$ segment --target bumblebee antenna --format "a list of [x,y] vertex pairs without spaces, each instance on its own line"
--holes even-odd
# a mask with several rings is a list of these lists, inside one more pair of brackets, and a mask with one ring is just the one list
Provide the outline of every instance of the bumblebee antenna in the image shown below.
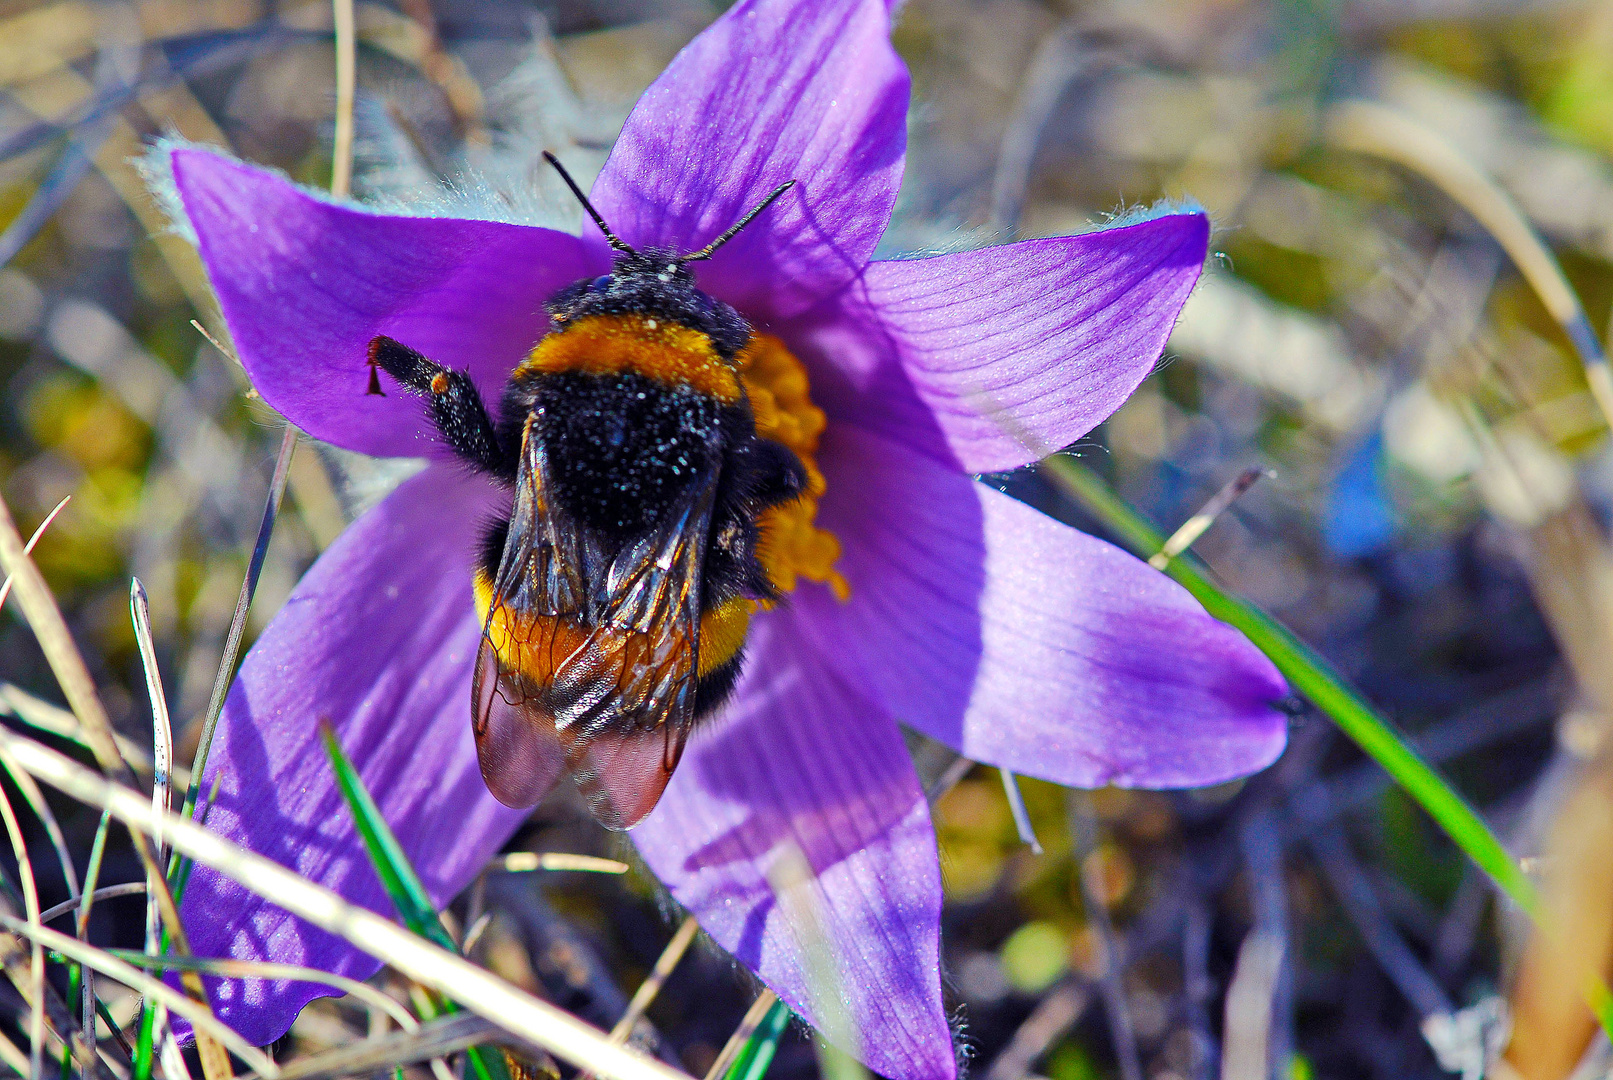
[[745,215],[734,225],[705,247],[695,252],[681,256],[677,260],[678,264],[707,260],[722,246],[730,240],[788,190],[796,185],[797,181],[793,179],[781,185]]
[[[603,234],[611,248],[622,253],[633,255],[637,254],[636,250],[617,237],[606,223],[568,172],[552,152],[545,150],[542,155],[558,173]],[[753,211],[751,217],[758,211]]]

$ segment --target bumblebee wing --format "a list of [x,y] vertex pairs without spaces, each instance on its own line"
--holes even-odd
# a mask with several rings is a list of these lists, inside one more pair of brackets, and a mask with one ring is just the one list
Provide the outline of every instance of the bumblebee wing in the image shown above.
[[554,489],[548,455],[542,439],[533,436],[533,419],[529,417],[524,433],[509,529],[493,592],[519,614],[565,614],[583,612],[588,600],[589,582],[605,573],[605,561],[591,530],[582,529],[552,497]]
[[562,618],[579,618],[587,602],[589,573],[603,574],[605,562],[595,542],[554,502],[547,455],[541,439],[534,438],[530,419],[523,436],[510,522],[479,647],[473,681],[473,726],[481,771],[490,791],[504,804],[521,808],[538,803],[569,764],[543,685],[511,657],[541,662],[574,636],[561,634]]
[[551,717],[523,686],[520,677],[502,671],[491,639],[485,632],[480,643],[473,679],[473,725],[481,774],[491,793],[503,804],[518,808],[533,806],[543,798],[569,764],[567,754],[558,737]]
[[556,727],[574,777],[597,820],[613,829],[631,828],[655,806],[679,760],[693,722],[698,673],[700,581],[716,485],[716,470],[698,476],[658,528],[620,552],[597,585],[592,601],[593,621],[584,644],[556,664],[553,683]]
[[553,490],[546,451],[527,424],[512,514],[478,658],[473,699],[473,722],[482,774],[494,796],[510,806],[531,806],[543,797],[562,769],[570,769],[595,817],[610,828],[627,829],[653,809],[678,762],[693,721],[698,668],[701,574],[717,481],[715,466],[697,476],[657,527],[607,560],[593,532],[576,523],[548,494]]

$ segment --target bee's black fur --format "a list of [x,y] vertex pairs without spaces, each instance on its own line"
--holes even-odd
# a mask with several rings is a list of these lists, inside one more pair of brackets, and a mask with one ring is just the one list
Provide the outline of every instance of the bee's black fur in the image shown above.
[[722,704],[733,691],[743,667],[743,651],[741,650],[721,664],[705,673],[698,681],[693,712],[696,717],[703,717]]
[[706,333],[723,361],[732,361],[750,340],[750,326],[735,309],[697,289],[693,276],[671,251],[653,249],[618,256],[612,274],[580,280],[556,292],[546,303],[546,309],[559,326],[592,315],[643,314],[665,318]]
[[603,534],[609,550],[655,526],[696,476],[709,471],[722,451],[722,404],[688,387],[671,387],[636,372],[608,375],[559,372],[517,376],[505,401],[505,409],[534,416],[534,433],[548,449],[557,500],[576,521]]
[[[529,418],[545,445],[554,475],[554,499],[579,524],[595,531],[610,554],[657,526],[689,485],[715,465],[718,477],[701,577],[701,614],[735,598],[776,599],[776,592],[756,556],[759,514],[801,495],[807,480],[802,462],[784,446],[758,437],[748,400],[726,404],[689,386],[673,385],[634,371],[612,374],[518,371],[506,386],[495,424],[468,375],[449,371],[389,338],[374,340],[370,359],[406,386],[429,397],[431,416],[448,444],[466,463],[512,485],[516,480],[522,435]],[[687,270],[667,252],[648,251],[620,256],[611,276],[579,281],[558,291],[546,305],[561,331],[574,319],[595,315],[645,314],[665,318],[706,333],[723,361],[732,361],[750,340],[750,327],[734,309],[699,292]],[[742,668],[742,649],[699,679],[694,715],[706,715],[729,695]],[[507,515],[490,522],[484,533],[479,562],[489,579],[496,579],[510,526]],[[447,376],[443,393],[432,392],[437,375]]]

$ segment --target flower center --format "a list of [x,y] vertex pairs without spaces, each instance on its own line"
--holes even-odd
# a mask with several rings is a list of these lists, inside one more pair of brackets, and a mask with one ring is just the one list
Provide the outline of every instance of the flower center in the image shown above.
[[801,460],[807,475],[807,487],[799,499],[765,511],[759,518],[761,536],[756,555],[776,588],[783,592],[793,591],[800,577],[827,584],[840,602],[849,599],[850,586],[834,566],[842,551],[837,537],[814,524],[819,502],[826,490],[826,482],[816,463],[816,450],[827,423],[826,414],[811,401],[807,371],[778,338],[757,332],[736,359],[755,417],[757,435],[784,445]]

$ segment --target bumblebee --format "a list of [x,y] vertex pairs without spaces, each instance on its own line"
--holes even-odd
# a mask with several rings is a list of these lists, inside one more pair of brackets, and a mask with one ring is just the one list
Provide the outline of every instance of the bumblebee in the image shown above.
[[494,417],[467,373],[449,370],[388,336],[370,342],[371,393],[381,393],[378,370],[425,398],[432,422],[458,458],[514,489],[511,509],[487,526],[473,580],[483,628],[473,677],[472,718],[481,772],[493,796],[513,808],[533,805],[569,770],[597,820],[614,829],[630,828],[654,807],[678,763],[691,729],[725,700],[739,676],[753,602],[776,602],[778,593],[757,557],[759,515],[800,496],[807,482],[802,462],[789,448],[759,436],[737,363],[753,332],[739,312],[699,290],[687,265],[707,258],[791,186],[785,184],[704,249],[686,254],[631,247],[615,236],[557,160],[545,154],[604,234],[614,252],[611,273],[565,286],[545,302],[553,327],[511,374]]

